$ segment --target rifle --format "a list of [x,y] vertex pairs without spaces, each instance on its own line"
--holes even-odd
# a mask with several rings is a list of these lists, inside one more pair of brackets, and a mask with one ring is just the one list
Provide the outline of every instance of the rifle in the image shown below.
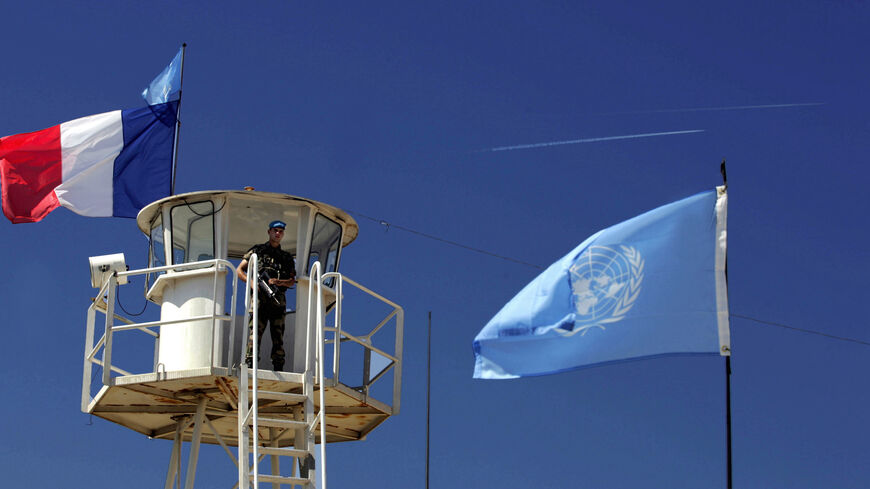
[[258,275],[258,283],[260,290],[264,293],[273,301],[275,305],[280,306],[281,304],[275,291],[268,283],[269,277],[267,271],[261,271]]

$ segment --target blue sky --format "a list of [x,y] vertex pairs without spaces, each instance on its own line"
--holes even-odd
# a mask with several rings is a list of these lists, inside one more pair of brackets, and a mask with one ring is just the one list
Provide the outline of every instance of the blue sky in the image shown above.
[[[253,6],[227,2],[147,3],[94,2],[4,5],[3,75],[0,79],[0,135],[29,132],[89,114],[141,106],[140,90],[167,64],[183,41],[187,43],[177,192],[244,187],[293,194],[544,267],[596,231],[665,203],[720,185],[718,165],[726,157],[729,171],[729,270],[731,313],[870,342],[864,305],[869,263],[865,156],[870,153],[866,53],[870,9],[865,2],[844,1],[734,2],[722,6],[691,2],[395,2],[314,4],[275,1]],[[473,335],[539,270],[359,219],[360,237],[344,253],[341,271],[406,307],[403,410],[361,442],[328,447],[329,482],[332,487],[424,487],[426,315],[433,314],[431,487],[725,488],[725,373],[721,358],[664,358],[515,381],[471,380]],[[171,447],[78,411],[86,307],[94,292],[88,284],[87,257],[124,251],[133,267],[143,266],[148,243],[131,220],[85,218],[59,208],[37,225],[0,224],[6,272],[0,288],[8,334],[0,349],[8,371],[0,379],[4,395],[0,468],[8,485],[142,488],[162,485]],[[866,408],[870,399],[863,376],[870,353],[867,346],[732,318],[734,488],[863,488],[870,477]],[[219,448],[207,447],[199,464],[198,487],[232,486],[233,468]],[[690,130],[703,132],[493,152],[480,150],[535,143]],[[736,110],[674,110],[807,103],[822,105]],[[131,309],[142,307],[141,285],[122,291]]]

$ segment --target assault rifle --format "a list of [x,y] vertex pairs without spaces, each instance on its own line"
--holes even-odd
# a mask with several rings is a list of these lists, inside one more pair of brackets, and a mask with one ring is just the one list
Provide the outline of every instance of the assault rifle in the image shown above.
[[258,278],[258,282],[261,292],[265,293],[273,302],[276,305],[280,306],[281,304],[278,298],[277,292],[270,286],[268,282],[270,278],[266,271],[260,271]]

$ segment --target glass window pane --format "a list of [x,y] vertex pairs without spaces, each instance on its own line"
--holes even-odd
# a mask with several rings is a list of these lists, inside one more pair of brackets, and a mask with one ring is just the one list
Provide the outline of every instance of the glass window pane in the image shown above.
[[162,215],[159,215],[152,225],[150,233],[151,247],[151,252],[149,260],[149,267],[159,267],[165,265],[165,254],[163,230]]
[[[341,240],[341,226],[336,222],[320,214],[316,214],[309,256],[307,273],[310,273],[311,265],[316,261],[321,261],[322,273],[335,272],[337,269],[338,257]],[[333,280],[331,279],[326,282],[326,286],[332,286]]]
[[173,264],[187,263],[205,260],[214,259],[214,208],[211,201],[204,201],[191,204],[184,204],[173,207],[170,214],[172,230],[172,252]]
[[338,241],[336,239],[330,247],[327,254],[327,259],[326,264],[324,268],[326,272],[334,272],[336,268],[336,263],[338,251]]
[[311,252],[309,255],[309,261],[307,269],[310,273],[311,268],[315,262],[319,260],[319,254],[316,252]]
[[191,220],[190,229],[191,240],[190,241],[188,261],[197,261],[210,260],[214,258],[213,245],[213,235],[212,220],[211,216],[206,217],[202,216],[197,216]]

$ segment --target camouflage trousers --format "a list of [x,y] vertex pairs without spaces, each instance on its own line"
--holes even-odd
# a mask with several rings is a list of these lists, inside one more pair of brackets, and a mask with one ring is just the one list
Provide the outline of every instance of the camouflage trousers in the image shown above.
[[[280,307],[267,305],[262,305],[258,312],[258,323],[257,327],[258,341],[259,346],[268,322],[270,325],[270,334],[272,342],[271,358],[273,367],[273,370],[283,370],[285,359],[284,343],[285,319],[285,306]],[[251,315],[248,322],[250,334],[248,340],[246,354],[246,362],[250,367],[252,364],[253,336],[254,332],[253,323],[253,315]],[[258,351],[258,361],[260,356]]]

